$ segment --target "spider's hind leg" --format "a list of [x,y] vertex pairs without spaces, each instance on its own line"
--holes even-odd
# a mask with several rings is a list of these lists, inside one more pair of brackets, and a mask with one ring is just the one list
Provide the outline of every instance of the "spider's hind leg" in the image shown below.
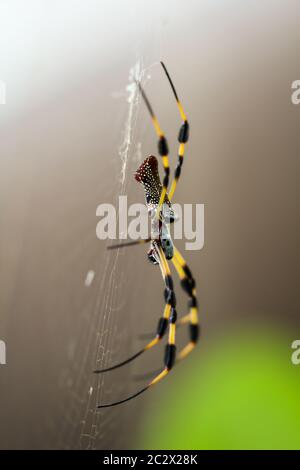
[[[162,323],[167,326],[169,326],[168,341],[165,351],[164,364],[164,368],[142,389],[127,398],[114,402],[108,404],[98,405],[97,408],[105,408],[119,405],[135,398],[143,393],[164,378],[172,369],[175,363],[176,350],[175,341],[176,325],[177,315],[175,307],[175,295],[173,289],[173,283],[170,270],[168,264],[161,246],[157,243],[156,248],[158,252],[160,261],[160,266],[164,276],[166,288],[165,289],[165,299],[166,301],[165,312],[168,312],[168,317],[163,319]],[[166,329],[165,326],[162,328]]]
[[181,286],[188,296],[189,298],[189,313],[180,319],[180,324],[184,324],[189,323],[189,332],[190,338],[188,344],[179,352],[178,356],[178,360],[185,358],[195,347],[199,338],[199,334],[200,332],[199,328],[198,315],[198,306],[196,294],[196,284],[191,272],[184,259],[180,253],[177,248],[174,247],[174,256],[172,260],[174,266],[176,270],[181,282]]
[[156,241],[152,241],[151,245],[155,251],[164,280],[165,284],[164,294],[165,300],[165,306],[164,310],[163,315],[159,320],[156,334],[150,342],[142,349],[122,362],[116,364],[107,368],[93,370],[96,374],[108,372],[119,368],[133,361],[134,360],[146,351],[157,345],[163,337],[167,331],[168,323],[172,310],[175,309],[176,303],[175,293],[174,293],[172,277],[171,276],[169,267],[166,260],[162,249]]
[[[189,313],[178,319],[177,325],[177,329],[185,325],[189,325],[189,341],[185,347],[178,353],[176,363],[186,357],[195,347],[199,338],[200,330],[198,320],[198,307],[196,295],[196,288],[195,281],[190,270],[185,261],[175,246],[174,247],[174,255],[172,262],[179,277],[183,289],[187,294],[189,298]],[[134,377],[138,381],[143,380],[150,376],[152,376],[158,371],[153,371],[146,374],[140,374]],[[145,339],[150,336],[150,334],[141,336]]]

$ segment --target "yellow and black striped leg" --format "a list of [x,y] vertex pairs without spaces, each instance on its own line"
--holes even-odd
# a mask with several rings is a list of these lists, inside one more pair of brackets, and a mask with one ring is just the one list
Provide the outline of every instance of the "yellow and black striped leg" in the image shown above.
[[189,323],[190,333],[190,340],[188,344],[179,352],[178,356],[178,360],[185,358],[195,347],[199,337],[198,309],[197,299],[196,294],[196,288],[195,281],[190,270],[181,254],[179,252],[175,246],[174,249],[174,256],[172,260],[174,266],[177,272],[180,279],[182,288],[187,294],[189,298],[189,313],[181,319],[181,323]]
[[185,145],[188,141],[189,137],[189,124],[185,113],[182,105],[178,97],[175,87],[173,83],[166,67],[162,61],[161,64],[163,68],[169,81],[171,87],[176,100],[177,105],[179,110],[182,121],[183,121],[179,131],[178,139],[179,145],[178,158],[178,162],[175,171],[174,178],[171,185],[170,191],[168,195],[170,202],[172,198],[176,189],[177,183],[180,177],[182,164],[183,164]]
[[[189,311],[189,313],[178,319],[176,323],[176,330],[181,327],[183,326],[191,323],[191,314]],[[146,378],[151,377],[156,373],[158,373],[158,370],[152,370],[151,372],[135,375],[134,378],[138,381],[148,379]],[[148,339],[152,337],[153,337],[153,332],[152,334],[148,334],[140,335],[141,340],[142,339]],[[189,348],[191,347],[190,345]]]
[[176,337],[176,322],[177,316],[176,309],[172,307],[171,314],[169,320],[169,331],[168,342],[166,346],[165,352],[164,365],[164,369],[156,376],[152,380],[147,387],[148,388],[154,385],[164,378],[168,374],[175,364],[176,354],[175,335]]
[[[168,342],[166,346],[164,362],[164,369],[150,381],[148,385],[134,394],[122,400],[108,404],[100,405],[96,408],[105,408],[115,406],[126,402],[138,396],[163,379],[171,370],[175,362],[176,348],[175,344],[176,324],[176,318],[177,316],[175,307],[176,305],[176,301],[173,286],[173,282],[170,270],[162,248],[157,244],[156,246],[162,271],[164,274],[166,287],[165,292],[166,304],[164,313],[169,312],[168,316],[162,318],[161,323],[164,330],[169,325],[169,329]],[[152,347],[150,342],[148,348]]]
[[[189,323],[190,321],[190,313],[189,313],[178,319],[176,323],[176,327],[177,329]],[[151,339],[153,336],[153,331],[152,333],[140,334],[139,337],[140,340],[144,340]]]
[[176,332],[176,323],[177,317],[176,308],[176,301],[175,294],[173,288],[173,282],[170,271],[168,263],[166,259],[163,251],[161,247],[158,247],[159,253],[160,261],[165,270],[168,287],[165,292],[165,298],[167,305],[170,304],[170,300],[172,297],[171,308],[171,312],[169,318],[169,331],[168,342],[166,346],[164,362],[164,369],[149,383],[148,388],[153,385],[157,383],[167,375],[172,368],[175,362],[176,350],[175,342]]
[[170,169],[169,164],[169,152],[167,140],[160,126],[157,118],[154,113],[153,109],[140,83],[138,83],[139,88],[144,101],[151,117],[156,133],[158,137],[158,152],[162,159],[163,168],[165,173],[163,181],[163,185],[157,210],[157,216],[159,217],[161,210],[162,204],[164,203],[168,188],[169,182]]
[[[174,178],[171,185],[170,191],[168,196],[170,201],[171,201],[175,192],[177,185],[179,179],[181,174],[181,168],[183,163],[184,155],[185,143],[181,142],[179,146],[178,158],[178,162],[176,167],[175,169]],[[186,123],[188,125],[187,120]]]
[[162,339],[166,332],[171,311],[172,308],[175,308],[176,302],[172,279],[169,267],[166,260],[162,249],[156,243],[155,245],[160,261],[160,266],[165,285],[164,295],[165,299],[165,306],[163,316],[159,319],[156,336],[142,349],[136,353],[125,360],[113,366],[107,368],[94,370],[96,374],[112,371],[129,363],[138,357],[143,353],[158,344],[161,339]]

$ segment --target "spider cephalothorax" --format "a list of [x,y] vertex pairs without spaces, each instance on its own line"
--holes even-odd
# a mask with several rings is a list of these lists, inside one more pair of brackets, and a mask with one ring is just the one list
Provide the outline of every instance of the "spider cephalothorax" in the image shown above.
[[[152,339],[145,347],[129,358],[111,367],[94,371],[100,373],[116,369],[130,362],[159,343],[168,330],[168,339],[165,352],[163,369],[143,388],[134,394],[124,399],[107,404],[100,404],[98,408],[111,407],[128,401],[138,396],[157,383],[167,375],[177,361],[186,357],[193,349],[197,343],[199,331],[198,322],[198,311],[196,293],[196,284],[191,272],[184,259],[173,243],[169,231],[168,224],[172,223],[175,217],[171,202],[180,176],[184,155],[185,145],[189,137],[189,125],[176,91],[165,65],[161,62],[174,94],[181,117],[183,121],[179,131],[178,139],[179,143],[178,160],[170,190],[168,193],[169,176],[170,172],[167,141],[161,129],[148,99],[139,82],[138,84],[140,91],[150,114],[158,139],[158,152],[161,158],[164,171],[164,176],[162,184],[159,177],[157,158],[152,155],[146,158],[135,173],[135,179],[143,185],[149,214],[151,218],[151,236],[145,240],[132,241],[119,245],[115,245],[108,248],[117,248],[150,242],[150,248],[148,252],[148,259],[154,264],[158,264],[162,272],[164,283],[164,295],[165,305],[163,313],[159,320],[156,332]],[[188,306],[189,312],[177,321],[176,300],[171,271],[167,260],[171,260],[179,278],[182,288],[189,298]],[[175,335],[176,326],[189,324],[189,341],[176,357]]]

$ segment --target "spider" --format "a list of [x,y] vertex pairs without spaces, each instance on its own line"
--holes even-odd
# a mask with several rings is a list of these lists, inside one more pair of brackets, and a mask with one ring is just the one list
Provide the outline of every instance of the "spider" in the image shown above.
[[[151,237],[145,239],[109,246],[110,249],[150,242],[150,247],[147,254],[150,262],[160,267],[165,285],[164,292],[165,305],[163,314],[159,320],[156,334],[153,338],[145,347],[129,358],[111,367],[94,371],[94,373],[103,373],[116,369],[129,363],[158,344],[168,331],[168,339],[165,351],[164,366],[144,388],[124,399],[107,404],[98,405],[97,408],[103,408],[115,406],[126,402],[138,396],[166,377],[177,361],[182,360],[194,349],[199,336],[198,313],[195,281],[190,270],[183,257],[173,243],[167,224],[174,222],[175,217],[171,202],[180,176],[184,157],[185,146],[189,137],[189,124],[171,78],[165,65],[160,62],[171,87],[183,122],[180,128],[178,138],[179,144],[178,161],[169,193],[168,191],[170,171],[167,140],[154,113],[153,109],[140,83],[136,82],[151,117],[158,139],[158,152],[161,158],[164,171],[163,183],[160,181],[157,158],[152,155],[145,159],[134,175],[136,180],[144,187],[146,203],[151,220]],[[171,261],[180,280],[181,287],[187,295],[189,312],[177,322],[176,301],[171,271],[167,260]],[[179,353],[176,359],[176,349],[175,340],[176,326],[189,324],[189,342]]]

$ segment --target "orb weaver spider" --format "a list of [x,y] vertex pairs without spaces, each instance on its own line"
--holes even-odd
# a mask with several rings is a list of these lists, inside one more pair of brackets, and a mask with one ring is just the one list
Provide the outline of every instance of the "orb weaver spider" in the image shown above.
[[[170,172],[167,141],[155,115],[152,107],[140,83],[136,82],[151,117],[158,139],[158,152],[162,159],[164,174],[163,184],[161,183],[158,170],[158,160],[152,155],[145,159],[134,175],[136,180],[143,185],[148,211],[152,218],[151,234],[156,233],[156,236],[111,246],[108,249],[125,247],[150,242],[150,248],[147,254],[150,262],[160,266],[165,286],[164,293],[165,305],[163,314],[158,323],[156,335],[143,349],[127,359],[111,367],[94,371],[94,373],[104,373],[122,367],[135,359],[146,351],[152,348],[160,342],[168,330],[168,340],[165,351],[164,367],[144,388],[124,399],[107,404],[98,405],[97,408],[103,408],[115,406],[126,402],[138,396],[163,379],[171,370],[175,364],[176,350],[175,341],[176,325],[189,324],[190,336],[189,342],[178,354],[176,361],[183,359],[193,350],[197,342],[199,334],[198,313],[195,281],[190,270],[181,254],[172,242],[167,223],[173,223],[175,218],[171,202],[180,176],[184,157],[185,146],[189,137],[189,124],[173,83],[165,65],[161,62],[164,71],[172,89],[182,121],[178,137],[179,144],[178,161],[169,193],[168,194],[169,176]],[[181,286],[189,298],[188,305],[190,311],[177,322],[176,301],[171,271],[167,260],[171,261],[180,280]]]

